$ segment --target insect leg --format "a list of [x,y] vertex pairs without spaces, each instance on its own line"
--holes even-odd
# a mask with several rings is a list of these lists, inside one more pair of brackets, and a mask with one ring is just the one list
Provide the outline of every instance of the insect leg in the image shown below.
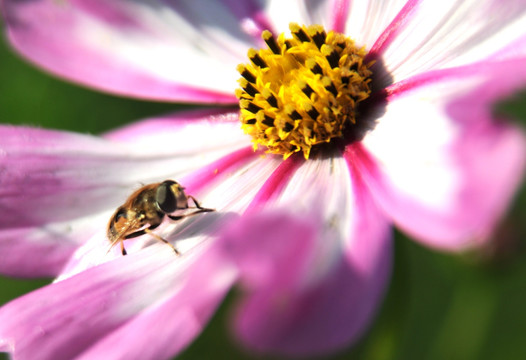
[[127,255],[127,253],[124,246],[124,239],[121,239],[120,242],[121,251],[123,256],[126,255]]
[[[153,232],[151,230],[156,228],[160,225],[158,223],[157,225],[137,231],[133,233],[126,236],[125,239],[128,239],[140,236],[146,234],[147,234],[158,240],[163,242],[171,247],[177,255],[180,255],[180,252],[170,243],[169,242]],[[121,246],[123,247],[122,243],[121,241]]]
[[173,249],[176,254],[176,255],[180,255],[180,252],[169,242],[160,236],[154,233],[149,229],[151,228],[147,228],[143,230],[143,231],[158,240],[161,241],[169,246]]
[[201,213],[215,211],[215,209],[206,208],[202,207],[199,203],[193,196],[189,195],[187,197],[192,200],[194,204],[193,208],[198,209],[188,214],[186,214],[177,216],[171,215],[166,214],[169,218],[175,221]]
[[207,212],[216,211],[213,209],[203,208],[199,203],[193,196],[189,195],[187,197],[192,200],[196,208],[203,210],[203,211],[200,212]]
[[177,216],[169,215],[167,214],[166,216],[175,221],[192,216],[198,214],[206,212],[216,211],[214,209],[202,208],[197,208],[197,210],[187,214]]
[[120,242],[121,251],[122,255],[127,255],[127,253],[124,247],[124,239],[116,238],[111,244],[109,248],[106,253],[107,255],[111,250],[114,246],[115,246],[117,242]]

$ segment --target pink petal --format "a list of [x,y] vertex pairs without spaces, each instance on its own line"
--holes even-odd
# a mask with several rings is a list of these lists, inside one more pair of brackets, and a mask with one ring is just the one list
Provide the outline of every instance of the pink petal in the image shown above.
[[[410,17],[403,19],[402,26],[397,22],[392,23],[386,31],[395,28],[395,33],[382,40],[382,45],[374,51],[381,55],[384,64],[390,75],[396,82],[426,71],[464,65],[483,60],[491,59],[503,49],[513,43],[517,46],[525,46],[524,42],[516,42],[526,35],[524,24],[526,20],[526,8],[524,0],[512,0],[504,2],[496,0],[469,0],[460,2],[456,1],[409,1],[408,3],[418,3],[413,9]],[[515,52],[525,54],[523,49]]]
[[280,194],[290,181],[292,176],[303,162],[303,160],[297,153],[280,164],[276,169],[268,178],[252,200],[247,211],[256,211],[266,205],[271,200],[275,200],[275,197]]
[[478,244],[488,238],[494,225],[505,210],[521,179],[525,166],[526,144],[523,132],[494,118],[493,103],[526,84],[526,74],[522,60],[502,63],[477,64],[467,67],[430,73],[393,86],[386,113],[379,121],[374,130],[364,139],[363,145],[350,145],[348,158],[363,175],[365,181],[378,202],[401,228],[430,246],[450,250],[459,250]]
[[[183,111],[159,117],[146,119],[111,131],[104,134],[103,138],[122,143],[127,143],[134,146],[140,153],[150,153],[159,156],[165,154],[176,155],[180,157],[193,155],[202,157],[208,153],[219,153],[223,155],[242,147],[250,146],[251,138],[241,131],[239,119],[239,111],[230,109],[218,108],[203,109]],[[194,157],[191,162],[197,161]]]
[[[3,255],[0,264],[0,269],[4,274],[23,276],[48,276],[55,275],[77,246],[88,237],[96,222],[102,220],[95,215],[106,208],[113,201],[117,201],[122,194],[116,187],[118,179],[115,174],[108,174],[107,169],[124,170],[129,164],[119,147],[96,138],[69,133],[30,128],[5,126],[0,128],[2,138],[0,164],[3,170],[0,175],[0,206],[3,215],[0,221],[0,250]],[[107,155],[112,153],[116,155],[112,158]]]
[[235,272],[211,251],[204,250],[187,257],[177,257],[172,253],[163,253],[152,248],[138,254],[119,258],[109,263],[93,268],[65,281],[53,284],[29,294],[6,305],[0,309],[0,350],[12,352],[17,359],[37,359],[106,358],[129,358],[140,354],[141,359],[167,359],[179,352],[200,332],[235,278]]
[[493,56],[497,60],[507,60],[521,58],[526,58],[526,34],[516,40],[508,43],[508,45],[503,48]]
[[280,209],[273,212],[253,213],[244,217],[240,223],[235,223],[223,232],[225,256],[234,260],[240,270],[241,277],[240,281],[250,290],[257,290],[261,292],[261,288],[278,287],[283,290],[290,286],[296,286],[302,274],[315,255],[314,250],[314,236],[316,229],[314,225],[298,217],[293,216]]
[[371,51],[378,52],[380,46],[391,36],[401,29],[405,24],[413,15],[415,6],[421,1],[393,0],[379,2],[377,1],[349,1],[348,10],[348,16],[345,23],[344,32],[361,46],[365,46]]
[[221,2],[211,2],[197,1],[167,4],[163,3],[151,4],[119,0],[111,3],[103,0],[87,1],[82,0],[68,1],[67,6],[52,0],[42,0],[27,2],[7,0],[2,4],[11,43],[23,55],[47,70],[69,80],[102,90],[124,95],[150,99],[173,101],[228,103],[236,103],[233,91],[237,86],[236,80],[239,76],[234,67],[245,59],[246,49],[254,43],[252,35],[247,35],[230,8]]
[[246,294],[240,303],[235,320],[235,329],[245,344],[260,351],[291,355],[314,355],[336,350],[352,343],[363,333],[370,321],[383,294],[390,272],[391,248],[389,225],[375,207],[361,181],[346,165],[342,158],[337,156],[329,160],[311,160],[298,169],[285,189],[279,186],[273,188],[280,192],[270,199],[265,209],[251,212],[224,237],[226,251],[238,265]]
[[345,33],[345,24],[348,17],[349,12],[349,8],[352,2],[349,0],[333,0],[333,8],[331,13],[331,17],[332,23],[330,29],[340,33]]
[[210,110],[205,112],[189,112],[163,118],[148,120],[107,135],[110,141],[94,137],[64,132],[30,128],[5,126],[0,128],[0,133],[3,140],[0,146],[0,164],[3,171],[0,175],[1,188],[0,206],[5,214],[0,221],[0,251],[7,256],[0,263],[0,271],[5,274],[21,276],[55,276],[77,247],[91,237],[97,229],[104,230],[112,211],[122,203],[131,192],[142,184],[172,178],[179,179],[213,161],[239,148],[248,146],[249,142],[229,116]]
[[[29,228],[15,229],[4,229],[0,230],[0,251],[1,255],[0,272],[4,275],[19,277],[52,277],[58,274],[79,245],[76,241],[78,239],[74,235],[79,235],[79,241],[87,234],[93,230],[90,224],[78,224],[84,222],[81,220],[50,225],[42,229]],[[73,229],[68,231],[68,226]]]

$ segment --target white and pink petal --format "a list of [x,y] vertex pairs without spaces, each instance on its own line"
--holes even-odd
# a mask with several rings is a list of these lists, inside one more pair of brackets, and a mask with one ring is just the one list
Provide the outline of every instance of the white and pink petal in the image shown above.
[[77,247],[86,239],[101,220],[100,212],[108,209],[108,204],[120,201],[119,197],[123,195],[120,188],[126,182],[117,174],[128,171],[131,165],[122,146],[93,137],[64,132],[23,127],[3,126],[0,130],[2,138],[0,161],[1,168],[0,179],[1,188],[0,206],[3,215],[0,221],[0,248],[6,257],[0,264],[0,271],[5,274],[23,276],[55,276],[63,264]]
[[418,1],[397,0],[383,1],[342,1],[336,1],[345,4],[348,14],[343,29],[340,30],[358,43],[358,45],[365,46],[368,50],[377,48],[385,41],[403,26],[403,21],[399,21],[405,18],[412,12]]
[[[172,243],[183,254],[188,253],[217,234],[221,229],[234,220],[247,208],[255,195],[265,182],[267,178],[280,163],[279,158],[275,157],[262,158],[249,147],[232,153],[208,165],[177,180],[185,186],[185,192],[195,197],[204,206],[216,211],[178,221],[165,220],[154,232]],[[117,245],[110,251],[110,244],[105,234],[105,227],[100,227],[94,235],[75,251],[61,272],[58,281],[65,279],[92,267],[122,256],[120,249]],[[157,245],[163,247],[165,251],[173,253],[173,249],[146,235],[125,241],[125,246],[128,253],[135,253],[142,249],[151,245]]]
[[[105,229],[110,215],[134,189],[144,184],[171,178],[178,180],[214,161],[240,149],[249,147],[249,142],[229,115],[215,110],[182,113],[144,121],[105,135],[108,139],[59,131],[9,126],[0,127],[2,138],[0,161],[1,206],[4,215],[0,221],[0,249],[10,257],[0,263],[0,271],[5,274],[21,276],[55,276],[75,249],[92,236],[98,230]],[[210,176],[217,175],[212,168],[207,170]],[[250,151],[245,151],[248,157],[254,153]]]
[[[67,280],[47,286],[13,301],[0,309],[0,350],[10,352],[18,359],[61,359],[107,357],[109,353],[114,358],[125,358],[133,354],[145,359],[167,359],[183,349],[193,338],[199,334],[235,279],[235,269],[229,266],[209,248],[204,248],[190,256],[175,258],[175,254],[162,252],[159,248],[152,247],[138,254],[133,254],[90,269]],[[144,331],[144,325],[149,325],[148,331]]]
[[[493,56],[508,57],[518,53],[524,54],[525,36],[523,24],[526,20],[526,2],[522,0],[511,0],[505,2],[494,0],[477,1],[473,0],[460,2],[452,0],[438,2],[411,0],[404,7],[401,12],[374,44],[370,44],[372,51],[380,56],[387,70],[396,82],[427,71],[466,65],[475,62],[491,60]],[[501,53],[513,43],[516,51]]]
[[238,76],[234,67],[245,59],[246,49],[255,43],[254,37],[246,32],[229,6],[221,2],[194,1],[167,3],[163,2],[79,0],[62,3],[51,0],[24,2],[7,0],[3,2],[3,11],[8,28],[9,38],[15,48],[23,55],[47,70],[72,81],[102,90],[124,95],[157,100],[220,103],[235,103],[234,90]]
[[[275,183],[261,190],[269,194],[255,196],[257,202],[231,231],[224,236],[226,251],[238,265],[245,294],[241,300],[235,318],[235,330],[245,345],[264,353],[278,353],[286,355],[314,355],[341,348],[356,340],[365,331],[384,292],[391,269],[391,234],[389,224],[376,207],[354,170],[349,167],[340,155],[329,159],[317,159],[299,164],[282,165],[276,172],[275,177],[286,184]],[[286,162],[295,162],[290,157]]]
[[362,143],[348,146],[349,158],[363,175],[365,182],[378,202],[400,228],[432,247],[451,250],[460,250],[475,246],[488,239],[492,229],[504,211],[522,178],[526,159],[526,142],[523,131],[496,118],[492,106],[499,100],[512,94],[526,84],[526,75],[522,61],[508,61],[494,64],[485,63],[424,74],[388,88],[389,97],[386,112]]

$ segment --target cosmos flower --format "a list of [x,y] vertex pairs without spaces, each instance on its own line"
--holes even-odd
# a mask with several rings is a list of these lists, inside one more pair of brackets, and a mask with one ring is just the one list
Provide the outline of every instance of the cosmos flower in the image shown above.
[[[192,111],[142,121],[97,137],[28,127],[2,126],[0,148],[1,272],[16,276],[57,276],[55,283],[15,300],[0,309],[0,350],[14,353],[16,359],[122,358],[163,359],[179,353],[199,334],[229,289],[238,283],[242,291],[232,323],[238,338],[252,350],[289,355],[324,354],[354,343],[369,325],[384,293],[391,272],[392,223],[425,246],[448,251],[464,251],[484,244],[520,182],[525,163],[526,146],[523,131],[506,123],[492,109],[493,104],[526,86],[525,1],[281,1],[106,1],[4,0],[2,4],[10,42],[19,53],[48,71],[75,82],[117,94],[156,100],[233,105]],[[110,250],[105,228],[113,211],[139,186],[173,178],[205,206],[217,210],[176,222],[165,221],[155,232],[175,245],[181,255],[177,257],[169,247],[147,236],[126,240],[127,257],[116,246]]]

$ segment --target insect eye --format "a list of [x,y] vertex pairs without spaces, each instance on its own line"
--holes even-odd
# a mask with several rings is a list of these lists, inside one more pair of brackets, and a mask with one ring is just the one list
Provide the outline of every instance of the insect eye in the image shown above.
[[156,191],[156,201],[159,207],[162,211],[166,213],[170,213],[175,211],[177,206],[177,201],[174,193],[172,190],[172,186],[177,183],[170,181],[165,181],[159,185]]

